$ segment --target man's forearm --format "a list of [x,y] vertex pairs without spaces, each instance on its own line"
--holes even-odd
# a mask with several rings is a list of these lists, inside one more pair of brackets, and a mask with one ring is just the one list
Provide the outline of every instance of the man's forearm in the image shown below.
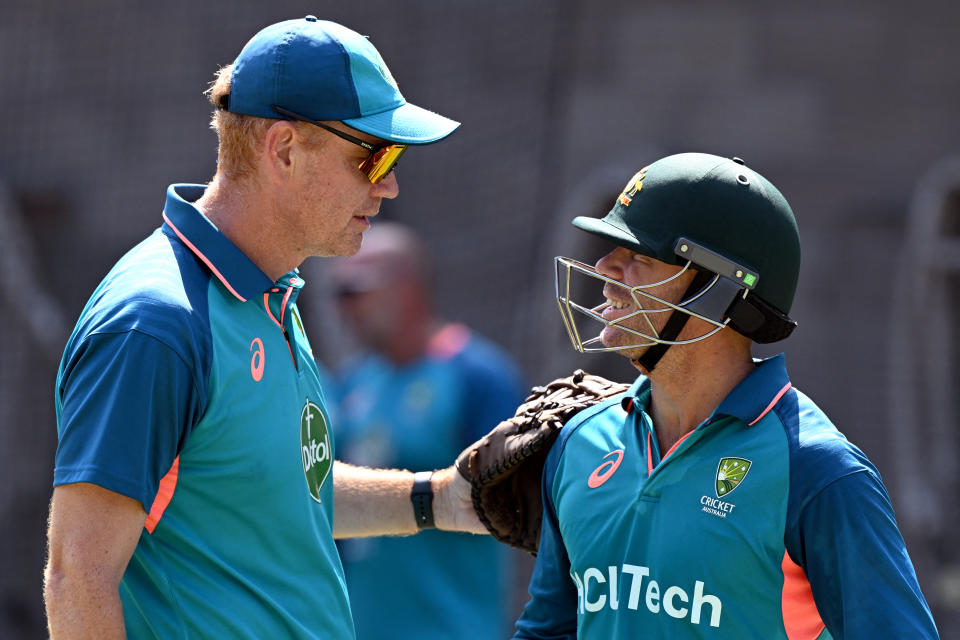
[[[335,538],[364,537],[384,535],[409,535],[418,532],[410,496],[415,475],[410,471],[362,468],[336,461],[333,468],[334,490],[334,534]],[[438,529],[478,533],[487,532],[476,516],[470,501],[469,485],[452,467],[434,472],[431,483],[434,494],[433,506],[435,523]]]
[[45,577],[44,594],[50,640],[122,640],[126,638],[121,600],[116,586],[108,582],[100,582],[93,578],[81,582],[48,568]]
[[414,477],[412,472],[402,470],[370,469],[336,461],[333,468],[334,494],[334,538],[364,537],[382,535],[408,535],[418,532],[411,505],[410,498]]

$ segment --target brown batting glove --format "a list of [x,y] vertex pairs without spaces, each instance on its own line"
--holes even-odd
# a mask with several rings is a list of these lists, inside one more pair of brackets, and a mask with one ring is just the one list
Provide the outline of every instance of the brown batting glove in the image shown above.
[[555,380],[544,386],[535,387],[513,417],[502,422],[489,433],[461,453],[456,462],[460,474],[470,482],[473,505],[480,520],[497,540],[537,555],[542,515],[541,477],[545,459],[562,426],[576,413],[603,400],[623,393],[630,386],[577,370],[572,376]]

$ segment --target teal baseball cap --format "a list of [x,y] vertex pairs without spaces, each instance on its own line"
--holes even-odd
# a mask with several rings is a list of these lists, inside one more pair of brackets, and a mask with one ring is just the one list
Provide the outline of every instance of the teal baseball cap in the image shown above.
[[230,112],[266,118],[282,119],[275,106],[321,121],[340,121],[358,130],[395,143],[408,144],[427,144],[443,139],[459,127],[460,123],[407,102],[381,56],[367,37],[337,23],[307,17],[273,24],[260,31],[245,45],[233,64],[230,93],[225,109]]

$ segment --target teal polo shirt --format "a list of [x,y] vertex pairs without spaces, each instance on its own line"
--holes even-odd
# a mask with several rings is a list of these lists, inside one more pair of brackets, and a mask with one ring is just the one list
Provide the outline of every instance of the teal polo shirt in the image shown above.
[[110,271],[88,301],[67,344],[57,377],[56,400],[59,439],[53,485],[90,482],[140,501],[149,517],[119,588],[130,638],[354,638],[354,632],[342,568],[333,540],[332,435],[314,360],[295,302],[304,282],[295,270],[272,282],[192,204],[204,193],[201,185],[173,185],[168,189],[162,227],[126,254]]
[[877,470],[833,425],[812,401],[791,386],[782,355],[759,363],[705,421],[667,452],[661,452],[648,408],[651,396],[649,380],[641,376],[625,395],[580,413],[565,428],[551,450],[543,475],[544,513],[540,549],[530,587],[531,599],[517,625],[516,638],[644,639],[816,639],[937,638],[937,632],[895,522],[892,507]]

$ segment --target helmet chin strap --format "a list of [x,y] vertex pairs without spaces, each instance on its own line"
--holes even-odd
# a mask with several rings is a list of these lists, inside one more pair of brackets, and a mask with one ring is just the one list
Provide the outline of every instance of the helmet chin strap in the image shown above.
[[[645,375],[649,375],[660,361],[671,345],[659,342],[648,348],[640,357],[630,360],[635,366],[640,367]],[[665,342],[674,342],[685,326],[691,315],[675,310],[673,310],[658,337]],[[681,297],[681,301],[688,299],[705,287],[713,279],[714,274],[704,270],[699,270]]]

